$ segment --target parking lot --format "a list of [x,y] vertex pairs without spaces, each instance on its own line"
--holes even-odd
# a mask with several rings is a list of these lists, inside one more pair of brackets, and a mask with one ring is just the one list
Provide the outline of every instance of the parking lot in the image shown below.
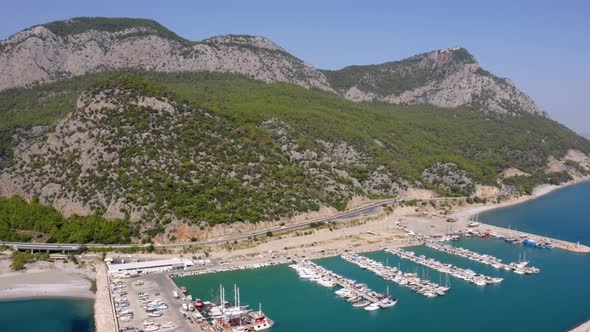
[[[182,310],[182,294],[177,300],[172,293],[178,289],[165,273],[154,273],[132,278],[111,278],[111,287],[120,329],[124,331],[176,331],[180,332],[199,331],[198,326],[191,324],[188,319],[184,317]],[[150,312],[152,316],[162,315],[158,317],[150,317]]]

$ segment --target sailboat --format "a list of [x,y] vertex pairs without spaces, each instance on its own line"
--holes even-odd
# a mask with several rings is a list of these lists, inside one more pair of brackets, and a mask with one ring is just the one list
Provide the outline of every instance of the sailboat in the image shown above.
[[220,295],[219,299],[222,304],[218,307],[213,307],[212,310],[216,309],[220,311],[222,315],[212,318],[217,318],[216,322],[225,328],[231,328],[231,331],[235,332],[250,331],[261,331],[271,328],[275,323],[263,313],[261,303],[257,312],[248,309],[248,305],[242,306],[240,299],[240,288],[234,283],[234,304],[232,307],[225,299],[225,290],[221,284],[220,287]]
[[475,218],[475,220],[468,224],[468,227],[478,227],[479,225],[479,213],[476,213]]
[[387,286],[386,291],[386,295],[383,299],[382,298],[378,304],[380,308],[386,308],[391,307],[397,304],[398,300],[399,299],[392,298],[389,294],[389,286]]

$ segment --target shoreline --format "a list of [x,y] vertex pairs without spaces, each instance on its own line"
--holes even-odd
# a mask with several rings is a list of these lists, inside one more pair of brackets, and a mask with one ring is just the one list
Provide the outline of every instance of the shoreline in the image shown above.
[[67,300],[77,300],[90,301],[94,302],[95,297],[87,295],[81,294],[68,294],[60,295],[62,294],[54,295],[44,294],[36,295],[38,294],[27,296],[29,295],[17,294],[14,296],[4,296],[4,293],[0,299],[0,303],[7,302],[33,301],[36,300],[53,300],[51,299],[60,300],[62,299]]
[[583,183],[590,182],[590,176],[580,178],[558,185],[545,184],[535,187],[531,195],[522,196],[510,199],[504,202],[474,206],[473,205],[463,208],[459,208],[451,213],[450,217],[461,219],[469,219],[475,215],[483,212],[508,207],[532,201],[558,190]]
[[586,332],[590,331],[590,320],[585,322],[584,322],[577,325],[568,331],[571,332]]
[[30,263],[27,270],[18,272],[10,271],[8,259],[0,262],[0,301],[10,301],[44,299],[82,299],[95,301],[95,294],[90,290],[94,272],[88,269],[81,268],[71,264],[40,262]]

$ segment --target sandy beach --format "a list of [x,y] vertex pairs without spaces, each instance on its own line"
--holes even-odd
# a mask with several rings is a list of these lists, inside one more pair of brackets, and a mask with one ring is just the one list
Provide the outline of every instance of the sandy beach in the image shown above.
[[92,268],[78,268],[72,263],[65,263],[57,262],[53,263],[47,262],[37,262],[32,264],[28,264],[26,270],[15,272],[10,270],[10,259],[4,259],[0,261],[0,300],[35,298],[53,298],[57,297],[64,298],[86,298],[93,299],[95,295],[90,291],[91,283],[90,279],[94,279],[93,275]]

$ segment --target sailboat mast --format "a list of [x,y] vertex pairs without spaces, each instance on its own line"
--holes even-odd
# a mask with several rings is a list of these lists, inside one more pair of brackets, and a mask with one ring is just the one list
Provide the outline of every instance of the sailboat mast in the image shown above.
[[224,308],[225,308],[225,289],[222,285],[221,287],[222,292],[221,295],[222,293],[221,300],[221,307]]

